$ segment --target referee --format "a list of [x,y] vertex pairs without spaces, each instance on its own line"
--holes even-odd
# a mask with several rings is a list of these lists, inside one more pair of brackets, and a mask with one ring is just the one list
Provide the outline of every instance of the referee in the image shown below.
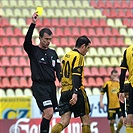
[[32,36],[36,23],[38,16],[36,12],[35,12],[32,17],[32,22],[25,37],[25,40],[23,45],[26,52],[27,53],[30,60],[31,76],[33,82],[32,83],[32,88],[33,96],[35,97],[37,104],[39,108],[42,112],[42,120],[40,126],[40,133],[49,133],[49,127],[50,121],[57,106],[56,89],[55,83],[56,77],[56,75],[60,83],[61,79],[60,72],[61,71],[61,67],[59,59],[57,55],[56,51],[49,48],[49,45],[52,39],[52,34],[51,30],[47,28],[42,28],[44,29],[40,30],[39,35],[40,42],[38,46],[34,46],[32,43]]

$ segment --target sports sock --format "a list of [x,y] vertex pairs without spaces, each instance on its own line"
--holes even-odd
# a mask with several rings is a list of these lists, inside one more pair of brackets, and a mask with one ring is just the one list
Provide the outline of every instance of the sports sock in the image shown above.
[[82,133],[91,133],[90,129],[90,125],[82,125]]
[[43,118],[41,122],[40,129],[40,133],[49,133],[49,126],[50,120],[48,120],[44,118]]
[[133,133],[133,126],[126,126],[126,133]]
[[114,124],[110,124],[110,127],[111,133],[115,133],[114,126]]
[[116,133],[119,133],[120,130],[123,125],[123,124],[120,120],[117,125],[117,128]]
[[52,127],[51,132],[52,133],[60,133],[63,129],[63,125],[60,123],[58,123]]

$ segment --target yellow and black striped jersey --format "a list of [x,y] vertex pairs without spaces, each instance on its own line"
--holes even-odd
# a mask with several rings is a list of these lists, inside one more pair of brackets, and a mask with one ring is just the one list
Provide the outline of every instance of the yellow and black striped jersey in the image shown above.
[[133,88],[133,45],[132,45],[130,46],[126,49],[124,53],[122,62],[120,66],[121,69],[128,69],[129,74],[128,79],[128,80],[131,84]]
[[118,95],[120,86],[119,87],[119,82],[115,81],[114,81],[108,80],[110,81],[105,82],[101,90],[101,94],[104,94],[106,91],[107,95],[107,99],[108,107],[110,109],[119,108],[120,106]]
[[72,77],[73,75],[77,75],[80,76],[80,87],[78,89],[84,88],[83,85],[82,81],[83,82],[84,73],[83,75],[84,71],[83,73],[84,61],[84,56],[80,54],[77,50],[76,51],[75,49],[71,51],[66,54],[62,59],[62,72],[61,70],[62,78],[61,82],[62,84],[62,92],[69,90],[72,90],[73,86],[72,81]]

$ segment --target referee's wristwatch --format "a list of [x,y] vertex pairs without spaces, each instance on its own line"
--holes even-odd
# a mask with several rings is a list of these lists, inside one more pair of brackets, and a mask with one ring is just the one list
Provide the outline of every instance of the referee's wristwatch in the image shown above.
[[78,94],[78,89],[77,88],[73,88],[73,94]]

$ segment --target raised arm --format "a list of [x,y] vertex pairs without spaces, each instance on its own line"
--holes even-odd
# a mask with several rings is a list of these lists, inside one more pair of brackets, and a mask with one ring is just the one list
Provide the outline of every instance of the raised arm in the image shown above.
[[25,39],[23,45],[26,52],[28,52],[29,47],[32,45],[32,37],[33,31],[35,27],[37,19],[38,16],[36,12],[32,15],[32,21],[25,37]]

